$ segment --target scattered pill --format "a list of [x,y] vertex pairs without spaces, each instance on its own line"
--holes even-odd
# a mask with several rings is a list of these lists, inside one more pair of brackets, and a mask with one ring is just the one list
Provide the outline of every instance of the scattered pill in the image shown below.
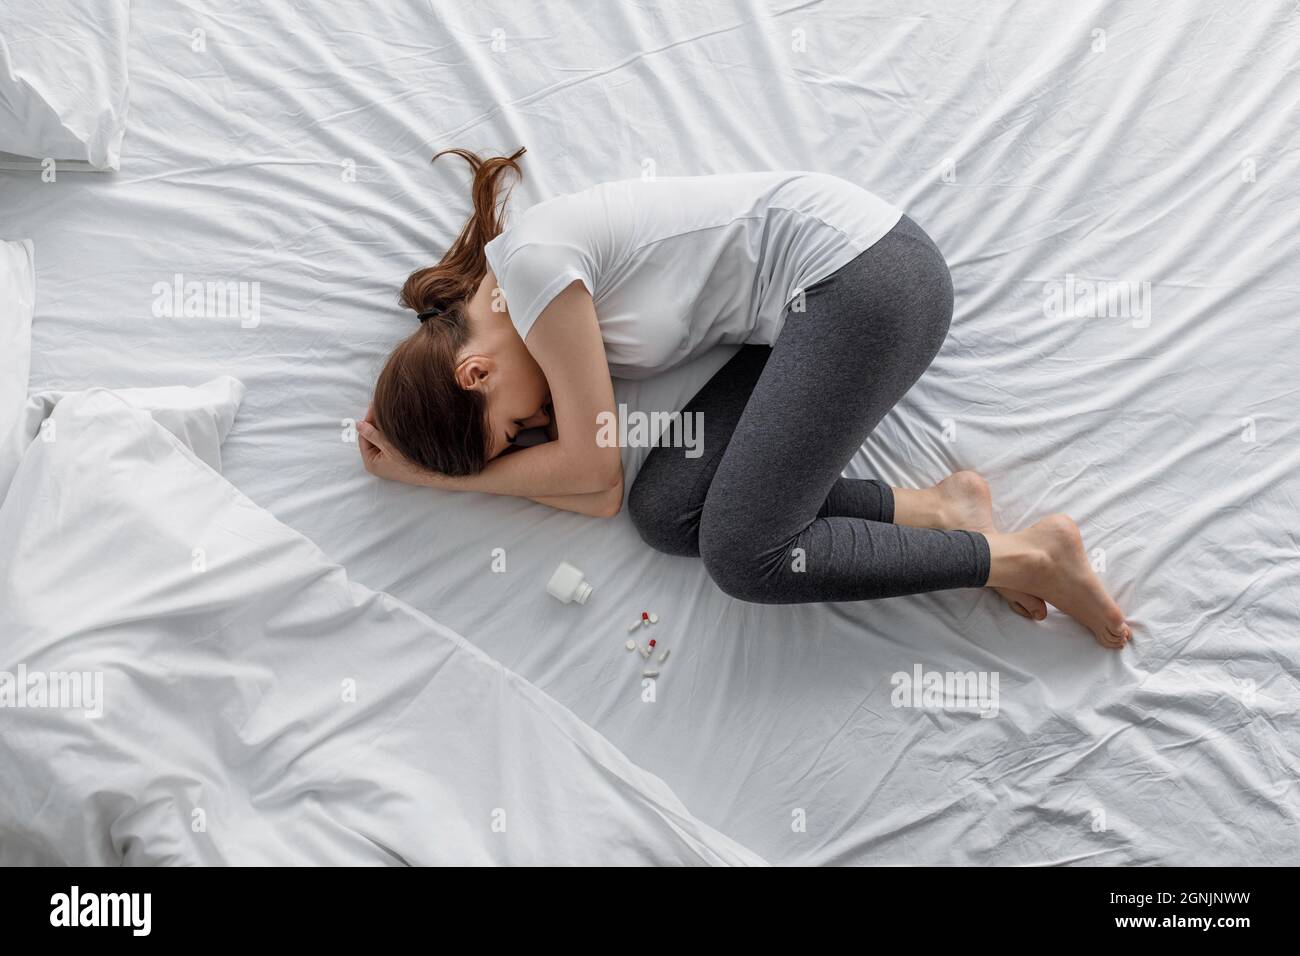
[[649,616],[649,620],[651,624],[657,624],[659,620],[657,613],[651,613]]
[[637,648],[644,660],[645,659],[649,659],[650,655],[650,651],[644,646],[638,645]]
[[641,619],[637,619],[627,629],[629,633],[635,630],[640,627],[643,623]]
[[645,670],[642,672],[642,676],[648,678],[657,678],[661,673],[657,670]]
[[632,640],[628,640],[625,644],[625,648],[629,651],[632,651],[636,649],[636,642]]
[[662,663],[666,661],[670,653],[670,649],[664,649],[658,658],[659,662]]

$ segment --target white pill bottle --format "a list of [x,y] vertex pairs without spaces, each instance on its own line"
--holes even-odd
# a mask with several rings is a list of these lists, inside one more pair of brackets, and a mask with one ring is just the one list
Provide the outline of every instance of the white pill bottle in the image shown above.
[[591,585],[585,581],[585,577],[582,571],[567,562],[561,562],[553,574],[547,586],[547,592],[565,604],[572,603],[585,604],[593,590]]

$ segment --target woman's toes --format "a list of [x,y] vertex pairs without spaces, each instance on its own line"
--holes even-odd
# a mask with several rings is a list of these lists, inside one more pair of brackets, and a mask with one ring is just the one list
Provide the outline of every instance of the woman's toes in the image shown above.
[[1106,615],[1106,625],[1105,630],[1096,632],[1097,640],[1109,648],[1121,648],[1127,644],[1133,632],[1126,621],[1124,615],[1116,607]]
[[1046,607],[1045,602],[1031,595],[1013,591],[1004,595],[1016,611],[1031,620],[1043,620],[1046,616]]
[[1104,646],[1111,649],[1122,649],[1128,642],[1127,638],[1107,630],[1096,633],[1097,640]]
[[1108,638],[1121,646],[1125,644],[1131,636],[1131,629],[1128,625],[1121,610],[1106,594],[1107,599],[1111,606],[1105,616],[1105,624]]
[[1046,618],[1047,610],[1046,602],[1032,595],[1022,595],[1017,598],[1017,602],[1025,608],[1031,618],[1037,620],[1042,620]]
[[1015,613],[1032,620],[1043,620],[1046,615],[1046,606],[1043,601],[1032,595],[1012,589],[1004,588],[994,588],[997,593]]

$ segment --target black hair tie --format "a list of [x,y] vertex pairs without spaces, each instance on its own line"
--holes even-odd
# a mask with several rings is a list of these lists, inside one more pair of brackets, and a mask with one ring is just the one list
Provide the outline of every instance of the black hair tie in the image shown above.
[[427,319],[443,315],[446,309],[434,308],[418,313],[417,318],[422,325]]

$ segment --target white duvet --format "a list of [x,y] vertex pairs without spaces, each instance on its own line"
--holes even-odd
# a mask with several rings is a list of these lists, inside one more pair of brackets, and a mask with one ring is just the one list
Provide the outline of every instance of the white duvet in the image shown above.
[[105,389],[67,396],[55,406],[45,433],[28,447],[0,513],[0,864],[396,864],[742,864],[762,860],[692,817],[670,791],[558,704],[448,630],[401,602],[353,583],[311,543],[250,502],[148,414]]
[[[134,1],[131,32],[132,116],[119,175],[110,180],[0,172],[0,229],[36,240],[39,287],[32,389],[188,384],[235,374],[249,390],[221,456],[225,476],[252,500],[309,538],[353,579],[409,602],[537,686],[670,786],[695,816],[775,863],[1235,864],[1300,862],[1300,569],[1294,532],[1300,492],[1300,317],[1300,20],[1284,0],[952,4],[943,0],[593,4],[578,17],[565,4],[372,2],[362,23],[348,5]],[[1072,512],[1138,634],[1127,652],[1109,655],[1058,615],[1037,626],[1011,616],[992,595],[961,592],[856,605],[768,608],[739,604],[716,591],[698,562],[649,552],[624,517],[602,523],[523,502],[384,485],[362,473],[350,432],[386,353],[414,324],[394,303],[402,278],[443,251],[467,215],[466,176],[435,148],[528,149],[519,206],[610,178],[806,167],[850,178],[906,210],[934,236],[951,264],[958,298],[952,334],[934,366],[866,444],[852,471],[916,485],[968,466],[990,477],[1001,522],[1018,528],[1055,509]],[[1001,703],[995,718],[892,706],[892,675],[924,670],[998,672]],[[158,314],[155,287],[183,280],[259,283],[259,320]],[[727,356],[721,353],[659,380],[618,386],[619,399],[650,409],[678,408]],[[644,609],[660,614],[655,636],[671,651],[653,703],[643,701],[639,661],[622,649],[627,623]],[[1067,277],[1150,292],[1146,314],[1064,306]],[[595,590],[585,608],[558,606],[543,589],[561,557],[584,569]],[[492,573],[494,549],[504,549],[508,572]],[[645,452],[624,456],[629,481]]]

